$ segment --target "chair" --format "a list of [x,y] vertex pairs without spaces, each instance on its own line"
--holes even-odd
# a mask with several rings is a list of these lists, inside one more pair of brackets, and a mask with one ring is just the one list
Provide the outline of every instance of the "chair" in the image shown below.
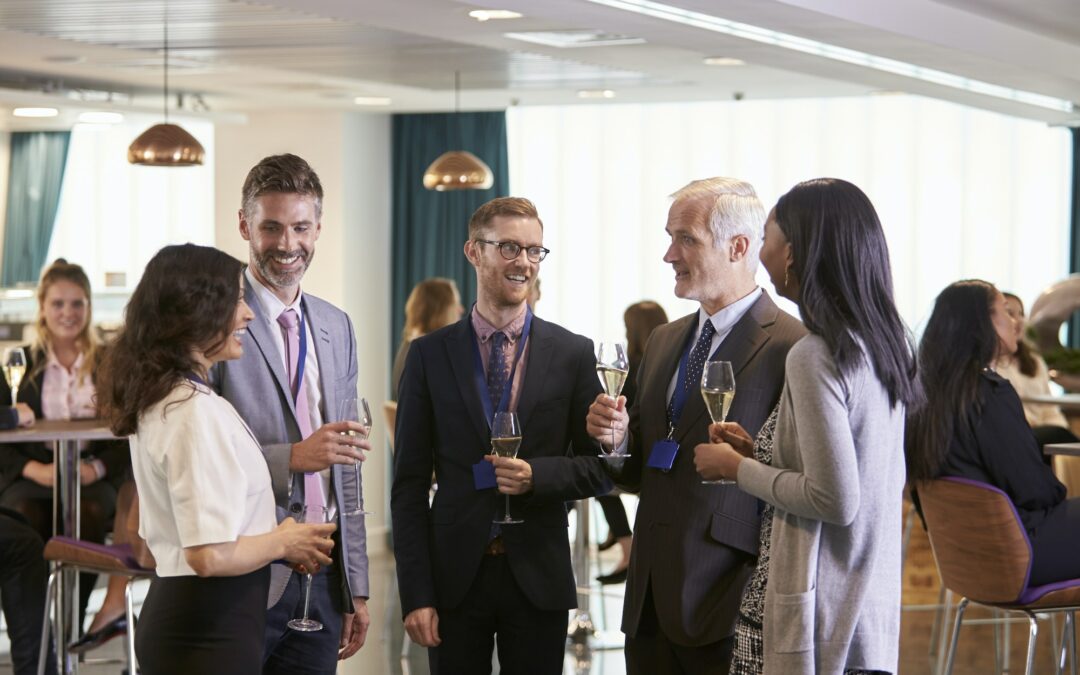
[[[57,578],[68,568],[111,575],[129,576],[129,582],[125,591],[126,616],[128,625],[126,648],[128,672],[136,673],[135,640],[135,625],[130,580],[154,576],[154,571],[140,566],[130,545],[126,544],[114,545],[99,544],[62,536],[55,536],[48,541],[44,549],[44,559],[57,563],[48,579],[46,602],[46,612],[43,622],[39,660],[38,675],[44,675],[45,659],[48,647],[50,623],[50,610],[61,621],[61,609],[58,605],[55,591]],[[59,666],[63,670],[67,665],[59,663],[62,652],[59,642],[62,632],[55,629],[52,633],[56,640],[55,647]]]
[[969,479],[949,477],[920,484],[917,489],[936,563],[943,583],[949,590],[963,596],[956,613],[945,671],[951,673],[964,612],[969,602],[1003,610],[1021,612],[1027,616],[1030,628],[1025,673],[1029,675],[1033,673],[1038,627],[1035,613],[1065,612],[1065,633],[1057,666],[1059,673],[1064,667],[1067,650],[1071,654],[1072,672],[1077,673],[1074,611],[1080,608],[1080,578],[1035,587],[1029,584],[1032,556],[1031,545],[1021,521],[1009,497],[996,487]]
[[383,402],[383,412],[386,425],[386,437],[390,444],[392,452],[394,445],[394,438],[397,409],[397,401],[388,400]]

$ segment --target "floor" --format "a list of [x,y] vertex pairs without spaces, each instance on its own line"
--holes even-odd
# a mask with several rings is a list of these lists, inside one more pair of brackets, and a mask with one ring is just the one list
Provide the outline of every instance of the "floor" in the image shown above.
[[[420,675],[428,673],[425,651],[410,645],[402,652],[403,634],[397,600],[396,579],[392,557],[382,556],[372,560],[373,597],[370,604],[373,626],[366,645],[357,655],[339,667],[340,675]],[[934,659],[929,654],[940,588],[926,535],[916,526],[911,539],[904,579],[904,608],[902,619],[900,674],[919,675],[934,673]],[[563,673],[569,675],[622,675],[625,671],[618,629],[623,589],[622,585],[602,587],[594,582],[590,587],[589,614],[599,635],[583,645],[568,645]],[[1001,631],[1000,625],[967,625],[966,621],[961,635],[954,673],[958,675],[982,675],[996,672],[994,631]],[[1040,636],[1035,673],[1054,673],[1054,648],[1060,637],[1060,625],[1048,619],[1040,622]],[[999,641],[1007,646],[1007,667],[1003,672],[1022,673],[1027,637],[1026,622],[1010,624],[1007,638]],[[619,560],[616,548],[598,555],[594,547],[589,557],[589,579],[612,569]],[[87,664],[79,671],[88,675],[120,674],[123,664]],[[114,640],[92,655],[97,658],[122,658],[122,640]],[[607,535],[599,509],[591,509],[594,523],[590,529],[594,537]],[[973,607],[967,614],[968,619],[989,619],[991,612]],[[0,637],[0,663],[8,660],[6,634]],[[11,674],[10,665],[0,665],[0,675]],[[100,589],[91,600],[91,608],[100,603]],[[141,586],[137,595],[141,599],[146,589]],[[632,498],[624,497],[632,510]],[[497,673],[497,663],[493,663],[493,673]]]

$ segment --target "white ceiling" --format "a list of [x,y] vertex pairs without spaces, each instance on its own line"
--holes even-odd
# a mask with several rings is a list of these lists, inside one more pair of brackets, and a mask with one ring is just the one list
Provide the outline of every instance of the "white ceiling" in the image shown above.
[[[171,90],[184,94],[184,108],[219,114],[270,108],[357,108],[354,96],[390,96],[393,111],[452,110],[454,72],[461,72],[461,109],[578,102],[581,89],[613,89],[619,102],[862,95],[877,91],[907,91],[1054,123],[1076,122],[1080,117],[973,94],[614,9],[582,0],[494,0],[486,6],[451,0],[271,0],[257,4],[227,0],[168,0]],[[1080,1],[1070,0],[666,0],[668,4],[988,82],[1080,102]],[[154,111],[161,109],[163,0],[0,0],[0,128],[18,128],[5,107],[62,100],[66,108],[109,108],[96,100],[112,91],[114,108]],[[504,37],[507,31],[593,29],[643,38],[645,44],[567,49],[541,46]],[[514,9],[526,16],[518,20],[477,22],[466,13],[480,7]],[[702,64],[705,56],[738,57],[746,66],[715,67]]]

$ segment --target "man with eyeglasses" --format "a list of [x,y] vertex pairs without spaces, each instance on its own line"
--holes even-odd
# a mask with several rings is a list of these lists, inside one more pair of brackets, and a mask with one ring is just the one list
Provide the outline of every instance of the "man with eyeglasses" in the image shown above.
[[[489,673],[496,636],[502,673],[561,673],[569,609],[576,607],[576,586],[572,570],[564,502],[605,493],[611,488],[584,425],[587,408],[600,392],[592,341],[532,315],[526,299],[548,249],[543,247],[543,225],[532,203],[522,198],[499,198],[482,205],[471,218],[464,254],[476,271],[478,301],[463,320],[413,341],[399,388],[394,479],[391,496],[395,554],[405,628],[416,643],[429,648],[431,673]],[[516,458],[491,456],[490,425],[495,412],[517,412],[523,438]],[[510,495],[509,511],[520,523],[495,525],[507,512],[505,495]],[[439,487],[429,507],[432,471]]]

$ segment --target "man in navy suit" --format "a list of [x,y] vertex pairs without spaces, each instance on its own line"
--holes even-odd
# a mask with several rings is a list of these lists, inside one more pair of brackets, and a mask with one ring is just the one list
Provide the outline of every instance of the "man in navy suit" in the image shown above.
[[355,421],[341,421],[340,401],[357,395],[357,364],[355,336],[349,316],[329,303],[302,291],[299,285],[312,259],[321,228],[323,190],[317,175],[303,158],[288,154],[264,158],[249,173],[244,183],[239,220],[240,235],[249,243],[249,265],[245,273],[245,301],[256,316],[246,331],[251,344],[241,359],[220,362],[210,374],[215,389],[233,405],[259,441],[270,472],[279,521],[291,516],[299,520],[306,504],[327,507],[337,528],[331,569],[313,570],[310,615],[325,626],[320,631],[298,632],[285,626],[304,611],[302,577],[281,564],[272,565],[263,673],[334,675],[339,659],[349,658],[363,645],[370,622],[366,603],[369,593],[364,517],[345,515],[362,504],[362,489],[351,466],[370,448],[368,441],[343,435],[346,430],[363,431]]
[[[543,248],[543,226],[531,201],[518,198],[498,198],[480,207],[472,217],[464,253],[477,272],[478,297],[472,311],[457,323],[413,341],[399,389],[394,478],[391,499],[395,554],[405,627],[413,641],[429,648],[431,672],[449,674],[489,672],[496,635],[502,673],[561,673],[569,610],[577,605],[568,539],[565,501],[606,493],[611,487],[584,426],[587,407],[601,390],[591,341],[532,315],[527,303],[530,287],[548,250]],[[523,433],[517,459],[491,457],[489,424],[496,411],[517,411]],[[506,512],[504,495],[510,495],[510,514],[522,523],[496,526],[492,521]],[[429,495],[433,470],[438,488],[429,507]]]

